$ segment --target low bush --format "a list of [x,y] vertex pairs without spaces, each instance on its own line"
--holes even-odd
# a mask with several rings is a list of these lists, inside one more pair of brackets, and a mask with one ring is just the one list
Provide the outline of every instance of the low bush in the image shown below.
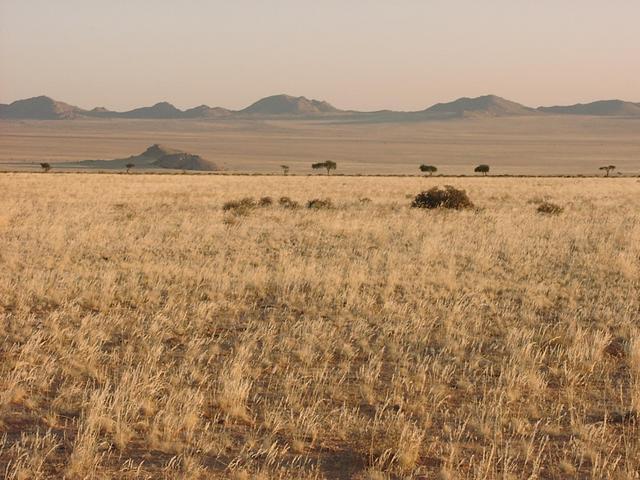
[[279,203],[281,207],[293,209],[300,207],[298,202],[291,199],[288,197],[284,196],[279,199]]
[[537,212],[542,214],[557,215],[563,212],[564,208],[556,204],[544,201],[539,204],[537,208]]
[[449,185],[442,187],[434,187],[426,191],[424,191],[416,195],[411,205],[412,208],[422,208],[433,209],[437,208],[460,209],[473,208],[473,204],[467,195],[465,190],[458,189]]
[[250,210],[256,207],[256,203],[254,199],[250,197],[242,198],[244,199],[225,202],[222,207],[223,211],[230,211],[237,214],[245,214]]
[[312,209],[329,209],[333,207],[333,205],[331,199],[327,198],[325,199],[313,199],[307,202],[307,208]]
[[265,207],[270,206],[273,204],[273,200],[271,197],[265,196],[267,197],[263,197],[259,200],[258,205],[261,207]]

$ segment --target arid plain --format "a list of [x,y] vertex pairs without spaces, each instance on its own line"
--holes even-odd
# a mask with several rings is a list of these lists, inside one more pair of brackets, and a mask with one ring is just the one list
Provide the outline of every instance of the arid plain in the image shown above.
[[[439,178],[327,177],[6,173],[0,175],[0,433],[0,473],[10,479],[43,478],[398,479],[635,478],[640,468],[638,419],[640,404],[640,184],[637,178],[480,178],[446,179],[447,183],[466,189],[476,208],[464,211],[409,209],[412,195],[445,181]],[[142,131],[139,140],[113,138],[105,143],[105,156],[138,148],[150,141]],[[223,210],[226,201],[271,196],[275,202],[249,208]],[[539,214],[536,207],[547,199],[565,208],[559,215]],[[333,208],[309,209],[304,204],[312,198],[331,198]],[[99,140],[86,137],[80,155],[87,154]],[[277,200],[284,195],[300,203],[298,209]]]
[[480,163],[490,164],[494,174],[531,175],[598,174],[599,166],[614,164],[622,174],[640,174],[640,117],[546,116],[480,117],[440,121],[401,121],[379,124],[373,115],[369,121],[350,122],[340,118],[296,120],[289,119],[169,120],[82,119],[47,121],[22,121],[0,120],[0,170],[39,169],[38,162],[64,162],[93,159],[113,159],[138,154],[155,143],[197,154],[220,165],[225,171],[278,173],[282,164],[289,165],[293,174],[311,174],[310,163],[331,160],[339,164],[336,173],[355,174],[417,174],[421,163],[437,165],[441,174],[473,174],[473,167]]

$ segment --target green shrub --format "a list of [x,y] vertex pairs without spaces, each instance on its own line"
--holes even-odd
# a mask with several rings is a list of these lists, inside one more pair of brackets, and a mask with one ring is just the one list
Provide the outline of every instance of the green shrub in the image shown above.
[[449,185],[442,187],[434,187],[426,191],[419,193],[414,199],[411,205],[412,208],[422,208],[433,209],[437,208],[460,209],[472,208],[474,205],[468,197],[465,190],[457,189]]

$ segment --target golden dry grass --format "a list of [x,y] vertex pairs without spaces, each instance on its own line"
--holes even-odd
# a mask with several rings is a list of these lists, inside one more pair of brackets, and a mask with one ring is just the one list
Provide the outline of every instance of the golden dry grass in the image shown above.
[[[449,183],[465,188],[479,209],[470,211],[423,211],[408,208],[409,196],[438,183],[438,179],[388,178],[2,174],[0,182],[0,472],[8,478],[136,478],[335,479],[448,478],[474,479],[567,478],[637,478],[640,464],[638,417],[640,398],[640,184],[637,179],[449,179]],[[333,209],[287,209],[278,205],[223,211],[225,201],[264,196],[289,196],[303,204],[311,198],[332,198]],[[565,208],[560,215],[539,215],[535,206],[545,199]]]

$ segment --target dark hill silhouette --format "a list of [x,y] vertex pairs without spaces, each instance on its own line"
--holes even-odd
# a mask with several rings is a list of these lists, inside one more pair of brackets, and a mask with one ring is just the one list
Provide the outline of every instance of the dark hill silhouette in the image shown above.
[[152,119],[170,119],[193,118],[207,118],[227,116],[231,113],[228,109],[217,107],[214,108],[204,105],[185,110],[180,110],[173,105],[167,102],[159,102],[152,106],[148,107],[142,107],[123,112],[117,112],[108,110],[102,107],[83,113],[87,116],[106,118]]
[[464,97],[448,103],[439,103],[427,108],[424,112],[428,114],[439,115],[448,114],[454,116],[482,115],[489,116],[510,116],[533,115],[539,113],[534,109],[494,95],[480,96],[482,97],[470,98]]
[[220,170],[216,164],[197,155],[192,154],[158,144],[154,144],[138,155],[131,156],[126,158],[110,160],[88,160],[55,165],[59,168],[75,168],[109,170],[124,170],[128,164],[132,164],[134,169],[155,169],[159,168],[166,169],[200,171],[215,171]]
[[218,166],[212,162],[204,159],[198,155],[195,155],[183,152],[165,154],[160,157],[151,164],[156,167],[180,170],[205,171],[215,171],[219,170]]
[[307,99],[306,97],[296,97],[282,94],[264,98],[254,103],[238,113],[251,114],[274,115],[309,115],[325,113],[336,113],[340,111],[327,102]]
[[149,107],[143,107],[120,113],[116,115],[123,118],[156,119],[162,119],[181,118],[183,113],[183,112],[168,102],[161,102]]
[[181,152],[179,150],[175,149],[159,144],[154,144],[149,147],[141,154],[137,157],[143,157],[151,159],[156,160],[163,156]]
[[1,108],[0,113],[0,118],[17,119],[41,119],[45,120],[56,119],[68,119],[75,118],[82,114],[83,110],[77,107],[62,102],[56,101],[49,97],[45,96],[39,96],[22,100],[18,100]]
[[538,110],[547,113],[557,114],[576,115],[614,116],[640,116],[640,103],[635,103],[618,100],[602,100],[584,104],[578,104],[566,106],[539,107]]
[[218,107],[210,107],[206,105],[202,105],[200,106],[185,110],[182,114],[182,118],[202,118],[223,117],[233,114],[230,110],[224,108]]
[[95,108],[85,113],[86,115],[93,116],[103,116],[105,117],[112,116],[117,113],[109,110],[104,107],[95,107]]

